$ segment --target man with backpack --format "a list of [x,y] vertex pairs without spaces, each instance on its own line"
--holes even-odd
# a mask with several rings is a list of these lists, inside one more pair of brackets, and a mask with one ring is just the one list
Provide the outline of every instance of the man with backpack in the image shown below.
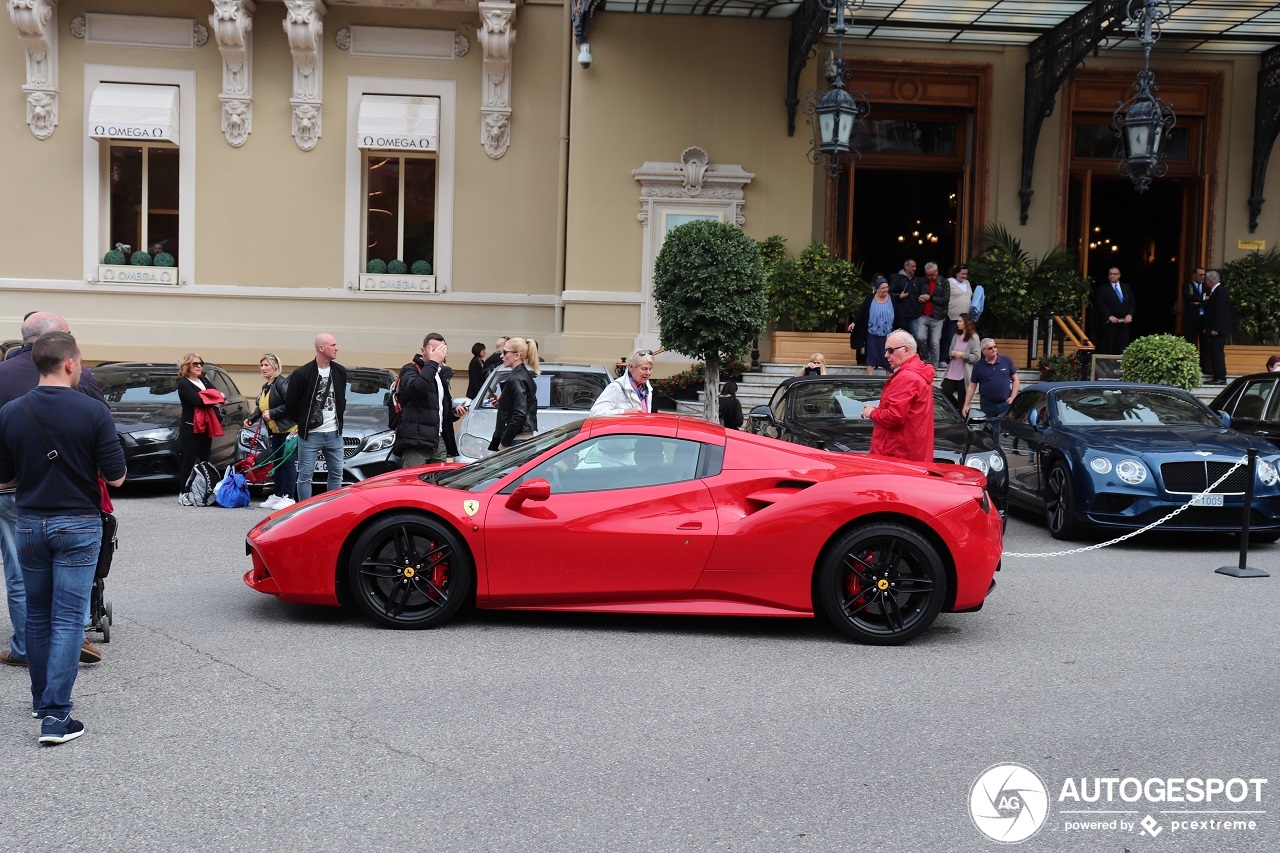
[[395,453],[400,455],[404,468],[447,460],[458,453],[454,440],[452,424],[459,416],[460,407],[454,408],[449,383],[453,372],[443,364],[449,351],[442,335],[432,332],[425,337],[419,353],[401,369],[395,394],[400,408],[400,419],[396,429]]
[[[13,489],[0,490],[0,557],[3,561],[8,608],[13,631],[8,651],[0,652],[0,663],[15,666],[27,666],[25,641],[26,607],[25,587],[16,546],[16,496]],[[23,345],[0,364],[0,407],[24,395],[39,384],[39,373],[32,356],[33,345],[38,338],[49,332],[70,332],[64,318],[52,312],[32,312],[25,317],[20,330]],[[104,395],[91,370],[83,369],[78,386],[80,392],[105,404]],[[87,639],[83,640],[80,660],[84,663],[95,663],[102,660],[102,652]],[[85,625],[91,621],[86,607]]]
[[83,735],[84,725],[71,717],[71,695],[81,651],[85,619],[95,578],[103,530],[97,483],[100,474],[110,486],[124,483],[126,472],[124,453],[109,409],[75,390],[82,376],[81,354],[74,338],[65,332],[50,332],[35,340],[32,357],[39,373],[39,386],[0,409],[0,484],[17,487],[18,540],[27,604],[25,639],[34,717],[42,718],[40,745],[61,744]]
[[312,481],[318,457],[324,455],[327,473],[327,491],[334,491],[341,487],[344,452],[342,430],[346,399],[347,376],[345,368],[335,360],[338,352],[336,340],[331,334],[321,333],[315,337],[315,359],[297,368],[289,378],[285,405],[287,417],[298,424],[298,502],[311,498],[313,490]]

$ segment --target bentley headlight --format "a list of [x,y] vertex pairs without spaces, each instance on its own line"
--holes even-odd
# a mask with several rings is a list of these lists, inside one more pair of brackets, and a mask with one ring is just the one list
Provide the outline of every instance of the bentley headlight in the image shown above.
[[464,433],[460,438],[458,442],[459,455],[477,460],[484,457],[489,444],[479,437],[469,433]]
[[980,456],[971,456],[965,461],[965,466],[980,470],[985,476],[988,472],[989,468],[987,460]]
[[1100,475],[1105,475],[1111,472],[1113,467],[1111,461],[1105,457],[1095,456],[1090,461],[1090,466],[1093,471]]
[[1147,477],[1147,470],[1141,463],[1133,459],[1124,459],[1117,464],[1115,468],[1117,475],[1125,482],[1132,485],[1136,485],[1142,483]]
[[365,440],[363,450],[367,452],[372,451],[388,450],[395,444],[396,433],[392,430],[388,430],[371,435]]
[[1274,464],[1265,460],[1258,459],[1257,464],[1257,471],[1258,477],[1262,484],[1268,486],[1274,486],[1280,482],[1280,474]]
[[1005,466],[1004,461],[1000,453],[991,453],[989,459],[989,466],[992,471],[998,472],[1003,470]]

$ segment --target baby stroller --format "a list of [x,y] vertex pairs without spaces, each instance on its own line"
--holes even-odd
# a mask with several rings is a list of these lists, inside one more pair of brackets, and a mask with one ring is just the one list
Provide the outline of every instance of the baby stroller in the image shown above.
[[99,561],[91,592],[88,630],[100,632],[104,643],[110,643],[110,627],[112,620],[112,603],[105,600],[105,578],[108,576],[114,551],[118,547],[116,518],[112,515],[103,513],[103,530],[102,549],[104,556]]

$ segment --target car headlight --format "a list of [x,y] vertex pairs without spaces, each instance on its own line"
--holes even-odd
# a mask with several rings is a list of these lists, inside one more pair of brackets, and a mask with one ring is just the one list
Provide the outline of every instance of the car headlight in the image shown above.
[[1095,456],[1090,461],[1090,466],[1093,471],[1100,475],[1105,475],[1111,472],[1113,467],[1111,461],[1105,457]]
[[1005,467],[1003,458],[1000,453],[997,452],[990,455],[988,464],[991,470],[997,472],[1002,471]]
[[1263,485],[1270,486],[1274,486],[1280,482],[1280,474],[1274,464],[1265,460],[1258,459],[1257,464],[1257,472],[1259,479]]
[[1142,483],[1147,477],[1147,469],[1139,461],[1132,459],[1125,459],[1117,463],[1115,467],[1116,474],[1125,482],[1132,485],[1136,485]]
[[178,428],[159,428],[157,429],[145,430],[132,433],[133,439],[139,444],[155,444],[171,442],[177,438],[178,434]]
[[465,432],[458,441],[458,449],[460,455],[473,459],[479,459],[484,456],[488,448],[488,443],[479,437]]
[[396,434],[393,430],[389,430],[370,435],[365,441],[362,450],[366,452],[371,451],[389,450],[395,443]]
[[979,470],[985,475],[988,473],[989,467],[987,460],[980,456],[970,456],[965,463],[966,466]]

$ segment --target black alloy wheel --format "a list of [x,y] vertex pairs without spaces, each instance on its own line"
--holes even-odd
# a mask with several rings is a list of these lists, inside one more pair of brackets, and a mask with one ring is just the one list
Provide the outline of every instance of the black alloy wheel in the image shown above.
[[907,642],[926,630],[939,614],[947,594],[947,578],[942,559],[934,545],[914,530],[895,523],[875,523],[853,530],[842,537],[820,565],[816,592],[817,604],[829,619],[847,636],[859,642],[876,645],[895,645]]
[[1046,524],[1050,533],[1057,540],[1072,540],[1080,535],[1080,526],[1074,515],[1075,506],[1074,493],[1070,475],[1065,465],[1059,462],[1053,465],[1047,477],[1044,496]]
[[400,513],[380,519],[361,534],[351,552],[348,575],[351,590],[361,609],[375,621],[387,627],[406,629],[432,628],[442,624],[454,615],[468,597],[474,581],[474,572],[469,554],[451,529],[427,516],[411,513]]

